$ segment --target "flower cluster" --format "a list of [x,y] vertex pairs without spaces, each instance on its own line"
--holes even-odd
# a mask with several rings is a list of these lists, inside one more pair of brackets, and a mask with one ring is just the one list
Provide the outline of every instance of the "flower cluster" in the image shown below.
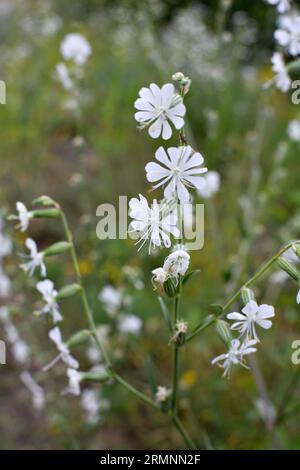
[[289,73],[290,64],[286,66],[283,53],[285,53],[295,58],[300,55],[300,15],[290,0],[265,0],[272,5],[276,5],[279,15],[278,22],[278,26],[274,33],[274,37],[276,41],[281,48],[281,51],[273,53],[271,60],[272,65],[272,69],[276,74],[273,80],[281,91],[286,92],[290,90],[292,83]]
[[256,346],[259,341],[256,330],[256,325],[257,325],[264,329],[270,329],[272,325],[270,318],[275,317],[274,307],[269,305],[263,304],[259,306],[254,299],[248,299],[248,301],[241,312],[234,312],[227,314],[227,319],[235,321],[230,328],[236,331],[240,334],[240,338],[230,340],[229,349],[228,353],[222,354],[212,360],[212,364],[218,363],[224,370],[224,375],[229,376],[232,365],[239,364],[245,367],[247,367],[244,361],[244,357],[257,351]]

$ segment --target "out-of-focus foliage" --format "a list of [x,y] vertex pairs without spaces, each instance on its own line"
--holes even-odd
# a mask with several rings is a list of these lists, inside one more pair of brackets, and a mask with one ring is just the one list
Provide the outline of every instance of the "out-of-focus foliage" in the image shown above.
[[[271,76],[269,61],[275,18],[275,10],[259,0],[253,2],[235,1],[227,16],[218,2],[156,2],[51,1],[0,1],[1,77],[7,83],[7,104],[0,107],[0,205],[6,213],[14,211],[15,201],[20,200],[27,204],[41,194],[48,194],[61,203],[69,216],[89,297],[98,323],[110,324],[110,320],[97,298],[100,289],[107,284],[123,288],[131,299],[130,310],[144,321],[141,335],[123,338],[113,332],[110,341],[116,367],[131,382],[150,393],[148,381],[151,362],[158,384],[169,385],[171,364],[168,336],[151,282],[151,270],[161,265],[165,252],[149,258],[147,251],[138,252],[131,240],[99,241],[95,235],[97,206],[104,202],[118,203],[119,195],[135,196],[147,187],[143,168],[159,144],[136,130],[133,103],[141,87],[153,82],[161,84],[170,81],[172,73],[179,70],[192,77],[191,91],[187,97],[188,121],[187,135],[204,156],[208,168],[221,173],[221,189],[214,199],[206,202],[205,248],[192,256],[193,267],[202,271],[189,283],[183,313],[191,328],[211,311],[210,303],[222,303],[268,257],[286,241],[299,237],[299,144],[287,140],[286,126],[299,112],[287,96],[261,87]],[[30,396],[19,380],[20,370],[8,352],[8,364],[0,368],[0,448],[180,448],[182,444],[175,431],[170,432],[168,419],[137,401],[116,385],[102,386],[101,395],[110,400],[110,409],[96,426],[87,425],[78,399],[59,395],[66,382],[63,365],[43,374],[40,370],[54,352],[47,338],[48,325],[32,315],[37,299],[34,280],[29,281],[17,267],[19,260],[17,253],[23,250],[24,235],[16,234],[15,255],[6,261],[6,271],[13,281],[13,292],[9,300],[15,323],[30,345],[33,368],[47,392],[47,406],[39,416],[30,409]],[[212,327],[200,335],[184,351],[181,384],[182,416],[201,447],[249,449],[273,447],[273,437],[265,430],[259,411],[259,396],[250,370],[237,370],[228,382],[209,362],[224,349]],[[276,306],[273,330],[264,333],[258,357],[272,401],[279,404],[296,366],[291,365],[291,342],[300,336],[299,308],[295,302],[296,289],[292,284],[276,285],[266,277],[256,290],[257,297]],[[82,87],[85,98],[76,113],[62,107],[66,92],[54,77],[55,66],[61,60],[59,46],[65,35],[73,30],[82,33],[92,45],[92,54],[86,65]],[[63,236],[58,223],[42,220],[32,224],[30,234],[42,249]],[[299,420],[295,414],[278,427],[277,438],[283,448],[298,448]],[[78,301],[63,303],[65,337],[85,325]],[[49,268],[51,277],[59,286],[74,280],[68,256],[50,261]],[[136,290],[129,281],[125,266],[139,267],[145,289]],[[292,405],[300,398],[300,391],[295,385],[288,395]],[[90,367],[83,350],[78,350],[82,366]]]

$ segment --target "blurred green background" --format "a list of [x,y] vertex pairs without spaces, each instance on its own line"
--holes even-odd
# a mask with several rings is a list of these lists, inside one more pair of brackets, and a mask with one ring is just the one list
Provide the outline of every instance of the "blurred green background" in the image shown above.
[[[46,193],[61,203],[69,218],[80,257],[80,264],[97,323],[110,325],[109,344],[117,371],[146,393],[150,393],[149,376],[156,376],[156,383],[168,386],[171,375],[171,354],[160,308],[151,284],[151,270],[160,265],[167,252],[149,257],[146,250],[138,252],[131,241],[99,241],[95,234],[97,206],[104,202],[117,203],[119,195],[149,194],[144,168],[161,142],[150,139],[146,132],[137,132],[133,104],[140,88],[154,82],[160,85],[170,81],[174,72],[181,71],[192,78],[192,88],[186,99],[189,138],[204,156],[207,167],[221,174],[221,189],[215,197],[205,201],[205,245],[201,251],[192,253],[192,266],[202,272],[189,283],[182,314],[192,328],[211,311],[211,303],[223,303],[254,271],[284,243],[300,236],[299,143],[287,139],[288,122],[298,118],[298,107],[276,89],[263,89],[263,85],[272,75],[270,64],[277,10],[262,1],[102,1],[98,0],[48,1],[1,1],[0,5],[1,79],[6,81],[7,104],[0,107],[0,206],[4,215],[13,212],[17,199],[29,206],[35,197]],[[291,342],[300,337],[299,307],[295,303],[296,287],[290,282],[280,284],[266,276],[256,289],[257,299],[276,305],[276,315],[272,330],[263,333],[257,359],[264,383],[245,369],[237,369],[229,380],[222,378],[220,370],[209,362],[224,349],[212,327],[196,338],[184,351],[180,387],[182,419],[201,448],[232,449],[299,448],[299,417],[297,413],[300,391],[297,382],[298,368],[291,363]],[[54,349],[47,339],[49,325],[32,315],[38,298],[35,288],[36,278],[29,280],[18,268],[18,252],[24,252],[25,237],[6,224],[5,230],[14,240],[14,254],[5,260],[5,271],[12,281],[12,293],[8,299],[0,299],[2,305],[8,304],[20,335],[30,346],[30,371],[37,376],[47,395],[47,404],[40,414],[32,410],[30,395],[19,379],[21,369],[8,350],[8,364],[0,367],[0,448],[51,449],[178,449],[182,447],[181,437],[171,428],[168,418],[148,408],[116,385],[101,386],[101,398],[110,401],[110,409],[102,412],[101,420],[95,425],[88,424],[78,398],[59,395],[66,384],[65,367],[60,365],[43,375],[40,368],[53,357]],[[55,65],[62,60],[59,47],[65,34],[78,31],[91,43],[92,53],[85,66],[80,86],[80,104],[75,110],[64,107],[67,93],[55,78]],[[123,289],[130,300],[128,309],[143,320],[143,328],[139,335],[122,336],[97,298],[99,291],[107,284]],[[41,220],[32,223],[29,233],[41,249],[62,238],[62,230],[57,222]],[[285,405],[293,410],[272,432],[266,427],[261,405],[262,388],[266,387],[269,398],[275,408]],[[64,336],[86,326],[79,304],[76,300],[63,302]],[[52,259],[49,266],[50,276],[59,287],[74,278],[69,258]],[[124,266],[134,267],[145,287],[140,290],[135,289]],[[75,352],[84,371],[90,367],[83,348]],[[0,324],[0,338],[6,338]]]

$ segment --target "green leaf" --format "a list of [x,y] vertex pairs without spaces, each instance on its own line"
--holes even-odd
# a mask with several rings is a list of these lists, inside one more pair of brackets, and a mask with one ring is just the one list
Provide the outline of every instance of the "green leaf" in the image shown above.
[[160,304],[163,316],[163,317],[170,332],[173,334],[173,327],[171,317],[168,309],[162,297],[160,296],[159,295],[158,300]]
[[195,275],[201,272],[200,269],[196,269],[194,270],[193,270],[188,273],[183,277],[181,283],[182,281],[182,285],[184,285]]

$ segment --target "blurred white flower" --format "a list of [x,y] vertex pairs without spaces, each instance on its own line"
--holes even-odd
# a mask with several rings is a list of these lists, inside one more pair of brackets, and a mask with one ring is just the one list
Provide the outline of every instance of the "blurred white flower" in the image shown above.
[[289,11],[291,5],[290,4],[290,0],[267,0],[265,1],[271,5],[276,5],[279,13],[284,13],[288,11]]
[[50,280],[46,279],[38,282],[36,286],[37,290],[41,293],[46,304],[43,309],[38,313],[43,314],[51,314],[53,318],[54,323],[61,321],[63,319],[59,311],[58,305],[56,301],[56,297],[58,293],[54,288],[54,283]]
[[69,393],[77,396],[80,395],[80,383],[82,379],[82,374],[75,369],[69,368],[67,370],[67,374],[69,381],[68,387],[65,389],[63,393]]
[[29,238],[27,238],[25,244],[28,249],[29,249],[30,253],[30,261],[27,262],[20,265],[21,268],[31,277],[34,273],[35,269],[39,267],[41,276],[44,277],[46,276],[46,267],[43,260],[44,256],[44,252],[38,252],[36,243],[33,239]]
[[286,250],[282,256],[289,261],[293,263],[298,264],[300,261],[298,257],[294,251],[293,248],[288,248],[290,249]]
[[5,257],[12,253],[12,244],[11,240],[2,233],[3,227],[4,226],[3,222],[0,217],[0,261]]
[[155,162],[151,162],[146,165],[147,181],[154,182],[160,181],[154,187],[155,189],[165,184],[164,195],[168,200],[177,196],[183,204],[188,202],[190,198],[189,192],[186,188],[186,186],[199,189],[203,188],[205,184],[203,177],[199,175],[207,172],[207,168],[202,167],[204,160],[200,153],[195,153],[190,146],[183,146],[178,148],[172,147],[167,149],[167,153],[161,146],[155,153],[156,158],[161,164]]
[[279,29],[275,30],[274,36],[275,38],[281,46],[286,47],[290,55],[295,56],[300,55],[300,16],[294,16],[296,15],[290,16],[286,15],[279,18]]
[[65,36],[60,46],[60,50],[63,57],[67,60],[73,60],[76,64],[80,65],[84,64],[87,60],[91,53],[91,47],[89,43],[81,34],[77,33],[70,33]]
[[281,270],[273,273],[270,278],[270,281],[275,284],[283,284],[288,278],[289,280],[289,275],[285,272]]
[[114,316],[118,309],[121,307],[123,299],[123,293],[121,289],[114,288],[113,286],[107,285],[100,292],[98,296],[98,299],[103,303],[105,308],[107,312],[110,316]]
[[171,234],[175,237],[178,237],[180,232],[176,225],[177,223],[177,218],[176,214],[170,214],[164,215],[163,207],[160,206],[155,199],[153,200],[152,207],[149,207],[147,200],[140,193],[139,198],[132,198],[129,202],[129,207],[130,209],[129,214],[132,219],[134,219],[131,223],[132,231],[138,233],[142,247],[148,240],[150,241],[149,250],[150,253],[152,244],[156,247],[164,246],[169,248],[171,245],[169,234]]
[[81,401],[80,401],[82,409],[85,411],[87,420],[90,424],[96,424],[101,418],[100,412],[108,409],[110,405],[109,401],[105,399],[101,399],[99,396],[99,391],[95,389],[85,389],[82,393],[81,397]]
[[289,122],[287,130],[288,137],[293,141],[300,142],[300,122],[297,120],[293,120]]
[[21,373],[20,378],[23,383],[31,393],[32,395],[32,399],[33,407],[38,411],[39,411],[44,408],[46,399],[45,400],[45,395],[44,391],[41,386],[36,383],[32,376],[28,371],[25,371]]
[[56,77],[67,91],[73,88],[73,83],[70,77],[68,69],[65,63],[64,63],[61,62],[56,65],[56,70],[55,68],[56,73]]
[[25,364],[27,361],[29,357],[29,349],[28,345],[24,341],[19,338],[12,345],[12,353],[15,360],[17,362],[20,364]]
[[140,333],[142,326],[142,320],[138,317],[136,315],[130,314],[124,314],[119,320],[119,331],[122,333],[130,333],[138,335]]
[[253,346],[257,344],[256,340],[251,340],[245,339],[242,343],[237,339],[232,339],[230,347],[228,353],[222,354],[214,358],[210,363],[215,364],[223,361],[223,364],[217,364],[221,366],[220,367],[224,368],[224,376],[229,376],[232,365],[239,364],[247,368],[247,367],[243,360],[245,356],[253,353],[258,350]]
[[60,359],[72,369],[78,369],[79,365],[78,361],[71,355],[69,350],[66,344],[62,340],[61,332],[59,327],[54,327],[49,333],[49,337],[55,344],[60,354],[54,358],[49,364],[43,367],[43,370],[46,371],[53,367]]
[[198,189],[197,190],[198,195],[204,198],[209,198],[219,191],[220,185],[220,176],[218,172],[214,171],[209,171],[208,173],[203,176],[204,182],[204,186]]
[[165,259],[163,267],[163,270],[172,276],[178,278],[179,275],[183,276],[186,272],[189,266],[190,259],[190,255],[184,250],[180,249],[173,252]]
[[29,212],[26,207],[22,202],[18,201],[16,204],[16,207],[18,214],[17,216],[13,216],[15,220],[19,220],[19,225],[16,227],[20,229],[21,233],[22,232],[26,231],[29,225],[30,220],[33,216],[33,214],[30,210]]
[[156,400],[158,403],[162,403],[166,401],[170,396],[171,394],[171,390],[163,386],[158,386],[155,395]]
[[271,59],[272,65],[272,70],[277,74],[275,78],[277,89],[278,87],[281,91],[286,92],[290,89],[291,84],[291,80],[287,72],[285,64],[283,58],[282,54],[278,52],[275,52],[272,57]]
[[152,83],[149,88],[142,88],[139,92],[140,97],[135,102],[134,106],[139,111],[135,113],[135,118],[138,122],[141,129],[149,125],[149,135],[153,138],[157,138],[162,134],[163,139],[167,140],[171,137],[172,131],[169,120],[173,123],[176,129],[181,129],[184,124],[183,116],[185,115],[186,109],[182,101],[182,97],[176,93],[174,85],[170,83],[166,84],[159,88],[156,84]]
[[255,324],[257,324],[264,329],[270,329],[272,325],[272,321],[268,319],[275,316],[274,307],[266,304],[258,305],[254,300],[250,300],[242,310],[242,313],[234,312],[227,315],[227,318],[231,320],[237,320],[231,327],[232,330],[238,330],[242,336],[245,334],[248,339],[254,338],[258,343],[259,341],[256,333]]
[[3,298],[8,296],[10,294],[11,288],[11,282],[9,278],[5,275],[0,265],[0,298],[3,297]]

